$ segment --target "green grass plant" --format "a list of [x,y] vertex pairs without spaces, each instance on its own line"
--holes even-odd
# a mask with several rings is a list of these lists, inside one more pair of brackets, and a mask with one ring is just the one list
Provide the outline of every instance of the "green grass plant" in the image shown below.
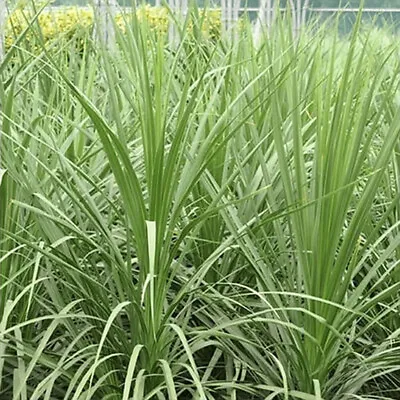
[[[125,34],[117,31],[115,48],[88,41],[78,53],[73,38],[46,47],[32,25],[29,47],[34,36],[41,54],[24,45],[24,32],[1,64],[0,296],[0,398],[16,400],[63,399],[75,400],[104,399],[278,399],[331,400],[358,399],[396,399],[400,390],[399,259],[400,254],[399,205],[400,173],[399,44],[387,31],[361,28],[359,19],[350,37],[342,37],[332,28],[309,26],[296,38],[285,15],[259,40],[253,39],[250,23],[243,23],[236,37],[210,41],[199,29],[188,34],[183,20],[177,43],[171,44],[145,24],[132,20]],[[192,6],[192,21],[200,13]]]

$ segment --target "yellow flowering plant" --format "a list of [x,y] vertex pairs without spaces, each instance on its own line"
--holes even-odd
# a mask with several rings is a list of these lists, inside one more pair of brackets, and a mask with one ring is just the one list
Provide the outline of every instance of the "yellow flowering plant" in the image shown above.
[[[93,10],[89,8],[79,7],[61,7],[58,9],[54,8],[45,10],[38,16],[37,23],[40,28],[40,34],[45,44],[63,36],[69,39],[74,37],[81,43],[84,39],[89,37],[92,31],[94,19]],[[169,19],[167,7],[155,7],[147,5],[137,9],[136,16],[139,22],[146,22],[152,30],[162,33],[168,32]],[[16,38],[28,25],[33,13],[20,7],[10,15],[6,23],[5,40],[6,49],[10,48]],[[209,38],[215,38],[219,36],[221,25],[221,11],[217,9],[201,10],[200,15],[202,23],[201,29],[204,35]],[[126,13],[118,13],[115,18],[116,25],[123,33],[126,29],[126,25],[132,18],[132,14]],[[26,35],[28,40],[33,40],[33,34]],[[193,23],[190,23],[188,29],[192,31]]]

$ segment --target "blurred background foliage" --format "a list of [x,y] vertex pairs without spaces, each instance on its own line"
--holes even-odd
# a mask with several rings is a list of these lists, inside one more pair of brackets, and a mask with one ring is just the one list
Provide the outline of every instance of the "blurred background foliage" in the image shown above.
[[[376,13],[378,12],[365,12],[363,19],[365,24],[373,24],[381,27],[388,26],[398,27],[400,24],[400,13],[394,12]],[[350,0],[346,1],[340,0],[310,0],[309,5],[315,8],[332,8],[345,7],[358,8],[360,5],[360,0]],[[400,0],[365,0],[364,5],[365,8],[400,8]],[[349,32],[354,23],[356,17],[355,13],[344,13],[340,18],[339,28],[341,32]],[[53,5],[73,5],[84,6],[91,3],[87,0],[54,0]],[[333,12],[309,13],[309,18],[314,18],[317,16],[323,20],[331,18],[334,14]],[[259,0],[241,0],[241,7],[257,8],[259,5]],[[201,7],[206,3],[217,7],[222,3],[218,0],[212,0],[208,1],[200,0],[196,0],[197,5]],[[131,0],[117,0],[121,6],[130,6]],[[251,20],[255,19],[257,15],[256,12],[249,12],[248,15]],[[154,6],[155,0],[149,0],[145,2]],[[287,0],[281,0],[281,6],[285,7]],[[303,4],[307,0],[302,0]]]
[[[359,0],[351,0],[347,1],[337,0],[311,0],[310,4],[314,7],[336,7],[343,6],[347,5],[351,7],[357,7],[361,4]],[[365,0],[365,7],[393,8],[400,7],[400,0]],[[85,5],[89,3],[87,0],[55,0],[53,5]],[[246,3],[250,7],[256,7],[260,1],[257,0],[249,0],[245,1],[242,1],[243,7]],[[118,0],[120,5],[130,5],[130,0]],[[154,5],[154,0],[151,0],[147,2]],[[214,0],[213,3],[218,4],[218,1]],[[282,3],[286,2],[286,0],[283,0]],[[201,4],[202,2],[196,2]]]

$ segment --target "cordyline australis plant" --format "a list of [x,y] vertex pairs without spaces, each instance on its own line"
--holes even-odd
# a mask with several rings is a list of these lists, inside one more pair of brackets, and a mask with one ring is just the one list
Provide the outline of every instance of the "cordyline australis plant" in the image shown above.
[[[18,399],[318,399],[395,398],[398,387],[398,331],[399,179],[398,46],[396,41],[376,41],[376,32],[361,32],[358,22],[350,38],[341,38],[327,29],[303,33],[293,40],[291,25],[279,17],[263,42],[254,47],[250,27],[242,28],[237,41],[209,42],[194,25],[195,36],[179,25],[180,41],[172,47],[146,25],[132,22],[124,36],[116,32],[116,47],[112,52],[88,42],[81,53],[74,51],[73,38],[34,56],[23,46],[23,34],[1,66],[1,168],[8,171],[0,186],[0,291],[0,397]],[[201,14],[191,7],[192,21]]]

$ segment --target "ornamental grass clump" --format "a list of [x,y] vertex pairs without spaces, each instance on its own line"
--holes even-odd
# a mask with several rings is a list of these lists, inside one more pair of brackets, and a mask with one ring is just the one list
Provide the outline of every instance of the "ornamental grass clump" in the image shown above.
[[399,193],[400,177],[399,46],[396,40],[376,41],[376,31],[360,30],[360,17],[349,38],[323,27],[304,30],[294,39],[288,17],[280,16],[263,39],[254,43],[249,25],[243,24],[234,41],[224,36],[212,40],[198,28],[193,36],[185,29],[191,17],[195,28],[201,25],[201,13],[192,6],[174,45],[152,28],[133,19],[124,32],[117,31],[112,52],[93,42],[78,52],[73,42],[61,40],[50,50],[34,35],[39,54],[23,44],[35,28],[24,30],[0,65],[1,141],[0,206],[0,399],[63,399],[67,400],[124,399],[303,399],[307,400],[396,399],[399,391],[399,268],[400,244]]

